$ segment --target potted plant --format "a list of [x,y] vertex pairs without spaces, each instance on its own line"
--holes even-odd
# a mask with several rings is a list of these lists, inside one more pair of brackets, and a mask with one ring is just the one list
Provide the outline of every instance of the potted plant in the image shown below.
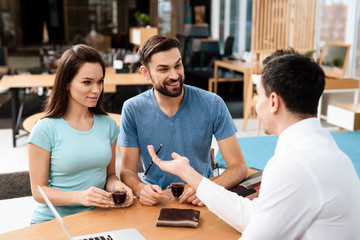
[[144,26],[148,25],[150,21],[150,17],[149,15],[145,13],[141,13],[140,11],[137,11],[134,15],[137,21],[139,26]]
[[[312,58],[314,53],[317,51],[315,50],[310,50],[306,52],[303,54],[303,55],[307,57]],[[295,48],[290,47],[289,46],[290,51],[294,53],[298,52],[294,49]]]

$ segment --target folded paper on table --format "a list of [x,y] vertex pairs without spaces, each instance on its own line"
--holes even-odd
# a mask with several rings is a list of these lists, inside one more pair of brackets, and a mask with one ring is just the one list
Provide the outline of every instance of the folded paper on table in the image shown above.
[[196,228],[198,225],[200,215],[200,211],[192,209],[188,209],[166,208],[162,208],[159,214],[159,216],[156,223],[156,226],[161,227],[187,227]]
[[246,197],[258,191],[260,187],[261,183],[262,175],[263,170],[260,170],[247,178],[240,183],[236,186],[233,188],[229,190],[233,192],[234,192],[243,197]]

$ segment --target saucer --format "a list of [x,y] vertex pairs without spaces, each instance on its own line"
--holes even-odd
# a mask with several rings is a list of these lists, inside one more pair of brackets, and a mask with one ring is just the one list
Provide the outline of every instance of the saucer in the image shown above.
[[130,203],[125,203],[127,202],[123,203],[122,205],[118,206],[113,205],[109,207],[116,208],[123,208],[128,207],[132,204]]
[[171,192],[172,191],[165,191],[164,194],[165,197],[171,200],[179,200],[179,198],[178,197],[174,197]]

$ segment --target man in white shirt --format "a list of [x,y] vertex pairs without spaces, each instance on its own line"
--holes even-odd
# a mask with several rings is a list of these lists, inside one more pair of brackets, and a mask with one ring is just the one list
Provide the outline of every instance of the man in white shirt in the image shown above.
[[173,153],[174,161],[163,161],[156,156],[152,146],[147,147],[153,160],[162,170],[178,175],[196,191],[197,197],[214,213],[242,233],[242,239],[360,239],[360,182],[351,161],[338,147],[327,130],[322,128],[319,121],[316,117],[318,101],[323,91],[325,83],[325,77],[321,68],[312,59],[286,51],[278,51],[264,61],[264,69],[260,81],[257,85],[258,100],[256,110],[263,122],[266,133],[279,136],[275,154],[268,162],[262,174],[262,181],[259,197],[251,201],[225,189],[198,174],[188,163],[188,158]]

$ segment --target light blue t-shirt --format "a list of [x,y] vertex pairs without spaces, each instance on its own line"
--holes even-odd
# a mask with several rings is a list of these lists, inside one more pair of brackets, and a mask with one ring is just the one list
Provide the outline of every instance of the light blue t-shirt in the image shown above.
[[[139,147],[143,166],[145,170],[150,163],[151,159],[147,149],[147,145],[153,145],[156,150],[162,143],[163,147],[158,155],[163,160],[172,160],[171,153],[175,152],[188,158],[192,167],[201,174],[206,177],[213,177],[212,172],[210,154],[211,143],[213,134],[218,141],[234,135],[237,131],[230,114],[224,102],[218,95],[192,86],[185,85],[185,92],[183,100],[180,107],[177,112],[173,117],[169,117],[163,113],[157,103],[152,89],[151,89],[128,100],[124,104],[122,111],[122,115],[118,145],[128,147]],[[180,177],[161,171],[154,163],[143,182],[150,184],[158,184],[163,190],[172,182],[181,181]]]
[[[85,190],[92,186],[103,189],[105,188],[107,176],[107,167],[111,160],[112,152],[111,145],[116,139],[119,132],[116,122],[110,116],[93,114],[94,118],[94,122],[92,128],[87,131],[78,131],[73,128],[62,118],[45,118],[38,121],[32,129],[28,142],[32,143],[50,152],[51,152],[49,175],[49,187],[65,191],[78,191]],[[34,213],[32,219],[33,223],[47,221],[55,218],[46,204],[39,204]],[[65,216],[87,210],[93,208],[78,204],[79,205],[55,206],[61,216]]]

